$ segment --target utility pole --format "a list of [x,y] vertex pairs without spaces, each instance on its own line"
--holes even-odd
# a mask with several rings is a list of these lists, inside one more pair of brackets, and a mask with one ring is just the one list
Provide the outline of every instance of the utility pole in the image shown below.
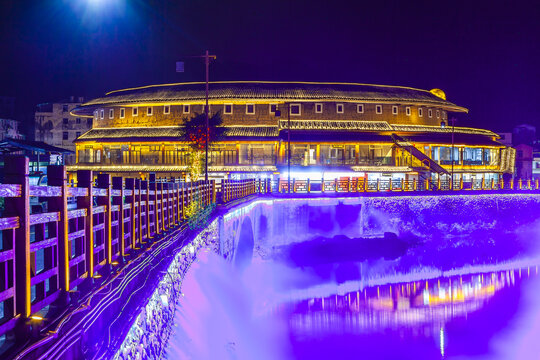
[[290,176],[291,168],[291,158],[290,139],[290,128],[291,130],[290,123],[290,103],[287,103],[288,121],[288,132],[287,130],[288,136],[288,193],[290,194],[291,191],[290,186],[290,180],[291,174]]
[[451,120],[452,122],[452,138],[451,136],[452,142],[452,155],[451,174],[451,185],[450,189],[453,190],[454,184],[454,150],[455,152],[454,143],[454,137],[455,123],[455,119],[453,116]]
[[[205,106],[206,128],[205,135],[206,133],[205,142],[205,181],[208,181],[208,164],[209,130],[209,104],[208,106],[209,98],[209,67],[210,59],[216,60],[216,55],[209,55],[209,50],[205,50],[205,55],[199,56],[185,56],[182,58],[204,58],[205,62]],[[184,62],[176,62],[176,72],[184,72]]]
[[205,56],[205,60],[206,82],[205,86],[206,102],[205,109],[206,123],[206,127],[205,150],[205,181],[208,181],[208,150],[209,144],[208,146],[209,140],[209,107],[208,103],[209,91],[209,53],[206,49]]

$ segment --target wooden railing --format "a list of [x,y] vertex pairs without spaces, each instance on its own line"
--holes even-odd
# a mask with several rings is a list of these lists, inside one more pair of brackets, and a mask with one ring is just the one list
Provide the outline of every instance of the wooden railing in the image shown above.
[[[77,171],[77,186],[68,186],[65,166],[47,166],[48,186],[29,186],[28,158],[21,156],[12,156],[5,159],[4,174],[5,184],[0,184],[0,197],[5,198],[5,208],[0,223],[0,301],[3,305],[3,316],[0,320],[0,335],[12,330],[18,321],[23,322],[59,298],[61,294],[74,290],[89,291],[93,288],[91,279],[99,278],[138,254],[138,250],[159,239],[161,235],[187,223],[187,210],[195,200],[202,209],[216,202],[217,189],[214,181],[202,181],[182,183],[173,179],[166,181],[151,174],[147,180],[117,177],[106,174],[94,174],[88,170]],[[222,203],[242,198],[268,188],[267,184],[253,180],[227,181],[220,186]]]
[[455,180],[454,182],[441,180],[434,181],[426,179],[419,181],[415,179],[411,180],[398,179],[388,180],[383,179],[373,180],[366,180],[363,178],[324,180],[312,180],[308,179],[304,180],[293,179],[279,178],[267,184],[271,189],[271,193],[289,193],[289,185],[291,193],[312,193],[316,192],[325,193],[347,193],[370,192],[383,192],[393,191],[400,192],[423,191],[436,191],[487,190],[502,190],[517,191],[540,190],[539,180],[515,180],[506,182],[486,181],[482,179],[464,183],[462,180]]

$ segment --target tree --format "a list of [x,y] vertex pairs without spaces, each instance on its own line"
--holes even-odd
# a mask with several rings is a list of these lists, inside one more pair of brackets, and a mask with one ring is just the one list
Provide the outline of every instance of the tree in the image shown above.
[[[185,118],[183,124],[184,135],[184,140],[189,143],[191,150],[188,157],[188,171],[191,181],[196,181],[204,171],[206,142],[207,141],[206,122],[206,116],[204,113],[200,114],[196,113],[191,119]],[[209,118],[208,144],[209,145],[217,139],[223,134],[222,119],[219,111]]]

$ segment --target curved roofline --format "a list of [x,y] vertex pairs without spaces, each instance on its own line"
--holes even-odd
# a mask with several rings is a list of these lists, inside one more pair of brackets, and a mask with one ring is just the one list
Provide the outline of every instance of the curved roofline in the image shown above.
[[[252,84],[264,83],[273,84],[296,84],[319,85],[346,85],[369,86],[391,88],[407,89],[409,90],[420,91],[432,94],[430,90],[416,88],[404,86],[388,85],[361,83],[337,82],[320,82],[298,81],[256,81],[253,80],[249,81],[212,81],[208,84],[237,84],[241,83]],[[171,86],[190,85],[202,85],[207,83],[205,82],[183,82],[177,83],[157,84],[114,90],[106,93],[105,96],[119,92],[137,90],[150,88]]]

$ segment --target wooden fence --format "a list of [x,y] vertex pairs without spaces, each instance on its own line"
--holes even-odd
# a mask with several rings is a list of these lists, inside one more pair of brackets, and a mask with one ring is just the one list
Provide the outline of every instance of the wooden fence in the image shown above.
[[455,180],[452,184],[450,181],[440,180],[434,181],[426,179],[420,181],[414,180],[395,179],[391,180],[381,179],[368,181],[363,178],[348,178],[329,180],[307,180],[289,179],[278,178],[278,179],[267,184],[271,189],[273,193],[288,193],[290,188],[290,193],[313,193],[311,192],[330,193],[381,192],[394,191],[402,192],[421,191],[432,191],[436,190],[445,191],[478,190],[506,190],[515,191],[540,190],[540,184],[538,179],[534,180],[515,180],[506,182],[486,181],[482,179],[464,183],[462,180]]
[[[128,256],[136,256],[139,249],[156,240],[160,235],[186,223],[186,210],[195,200],[203,207],[216,202],[217,189],[214,181],[203,181],[184,183],[171,179],[165,182],[151,174],[147,180],[117,177],[112,177],[108,174],[94,174],[88,170],[77,171],[77,186],[68,186],[65,166],[47,166],[48,186],[30,186],[29,181],[29,169],[28,158],[21,156],[6,157],[4,171],[5,184],[0,184],[0,197],[5,198],[4,218],[0,218],[0,301],[3,309],[0,319],[0,335],[14,328],[17,322],[23,322],[67,292],[85,284],[84,289],[92,290],[92,278],[100,278],[116,267],[123,265]],[[267,185],[255,180],[230,181],[223,182],[220,189],[222,202],[232,201],[266,189]]]

